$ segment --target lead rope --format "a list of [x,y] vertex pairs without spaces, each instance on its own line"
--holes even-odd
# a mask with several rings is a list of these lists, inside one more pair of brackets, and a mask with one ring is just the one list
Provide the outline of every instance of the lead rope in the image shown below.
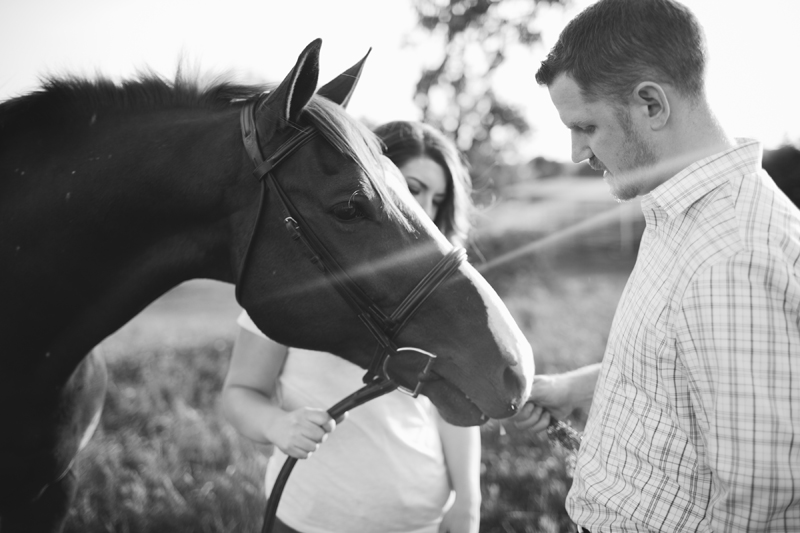
[[[369,401],[389,393],[396,388],[396,384],[389,379],[377,379],[366,385],[328,409],[327,413],[335,420],[339,419],[344,413]],[[296,457],[288,457],[277,477],[270,494],[265,512],[264,520],[261,533],[271,533],[274,526],[278,505],[284,488],[297,461]]]

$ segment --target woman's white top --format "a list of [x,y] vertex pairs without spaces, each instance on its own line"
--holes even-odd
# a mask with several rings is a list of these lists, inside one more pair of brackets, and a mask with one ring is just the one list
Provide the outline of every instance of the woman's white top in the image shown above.
[[[389,533],[436,533],[451,492],[438,427],[436,410],[426,397],[412,398],[396,390],[354,409],[310,458],[297,462],[283,492],[277,514],[282,522],[303,533]],[[290,348],[278,381],[278,396],[282,408],[289,411],[303,407],[329,408],[362,386],[363,369],[337,356],[323,352]],[[276,448],[267,466],[266,486],[269,493],[287,456]],[[244,311],[237,320],[240,326],[256,334],[263,335]]]

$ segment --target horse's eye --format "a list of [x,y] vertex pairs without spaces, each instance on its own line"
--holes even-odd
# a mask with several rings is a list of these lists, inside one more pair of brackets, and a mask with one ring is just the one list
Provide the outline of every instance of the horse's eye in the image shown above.
[[335,205],[332,209],[334,216],[342,222],[356,222],[366,217],[367,215],[361,207],[356,202],[347,202]]

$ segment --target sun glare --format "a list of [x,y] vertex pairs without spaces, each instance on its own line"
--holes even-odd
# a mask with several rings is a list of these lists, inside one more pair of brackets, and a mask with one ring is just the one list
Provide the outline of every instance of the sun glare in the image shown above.
[[[425,47],[404,47],[403,43],[416,24],[411,0],[370,1],[362,0],[287,2],[260,2],[253,0],[231,0],[224,10],[215,5],[147,0],[135,3],[100,3],[89,0],[76,0],[66,3],[47,0],[13,1],[4,4],[0,21],[0,55],[4,68],[0,76],[0,101],[35,89],[43,76],[55,74],[105,75],[118,80],[148,68],[171,79],[180,61],[212,74],[233,73],[244,82],[275,81],[290,67],[303,47],[314,38],[323,37],[320,84],[354,63],[372,48],[360,85],[349,109],[353,115],[375,125],[389,120],[420,119],[420,113],[413,103],[414,86],[427,59]],[[722,6],[717,0],[684,0],[697,15],[707,32],[710,55],[708,93],[721,123],[734,135],[760,138],[769,149],[787,141],[800,142],[800,104],[784,97],[800,80],[794,55],[800,47],[800,35],[794,27],[800,18],[800,3],[781,0],[733,0]],[[496,92],[524,110],[535,131],[517,148],[521,162],[537,155],[564,161],[569,159],[569,137],[561,125],[545,89],[537,86],[533,78],[536,68],[568,20],[592,2],[588,0],[573,0],[568,9],[544,8],[534,27],[542,33],[542,43],[534,48],[513,50],[495,78]],[[253,28],[241,27],[245,19]]]

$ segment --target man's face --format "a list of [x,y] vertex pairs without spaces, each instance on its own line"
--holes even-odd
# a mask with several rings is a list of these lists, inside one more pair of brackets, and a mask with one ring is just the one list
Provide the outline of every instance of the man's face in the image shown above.
[[642,137],[630,117],[628,109],[605,100],[589,101],[583,96],[577,83],[568,75],[561,73],[549,87],[550,95],[563,123],[570,129],[572,141],[572,159],[575,164],[587,159],[592,168],[604,171],[604,176],[611,189],[612,194],[620,200],[629,200],[649,191],[643,169],[654,164],[657,160],[654,150]]

